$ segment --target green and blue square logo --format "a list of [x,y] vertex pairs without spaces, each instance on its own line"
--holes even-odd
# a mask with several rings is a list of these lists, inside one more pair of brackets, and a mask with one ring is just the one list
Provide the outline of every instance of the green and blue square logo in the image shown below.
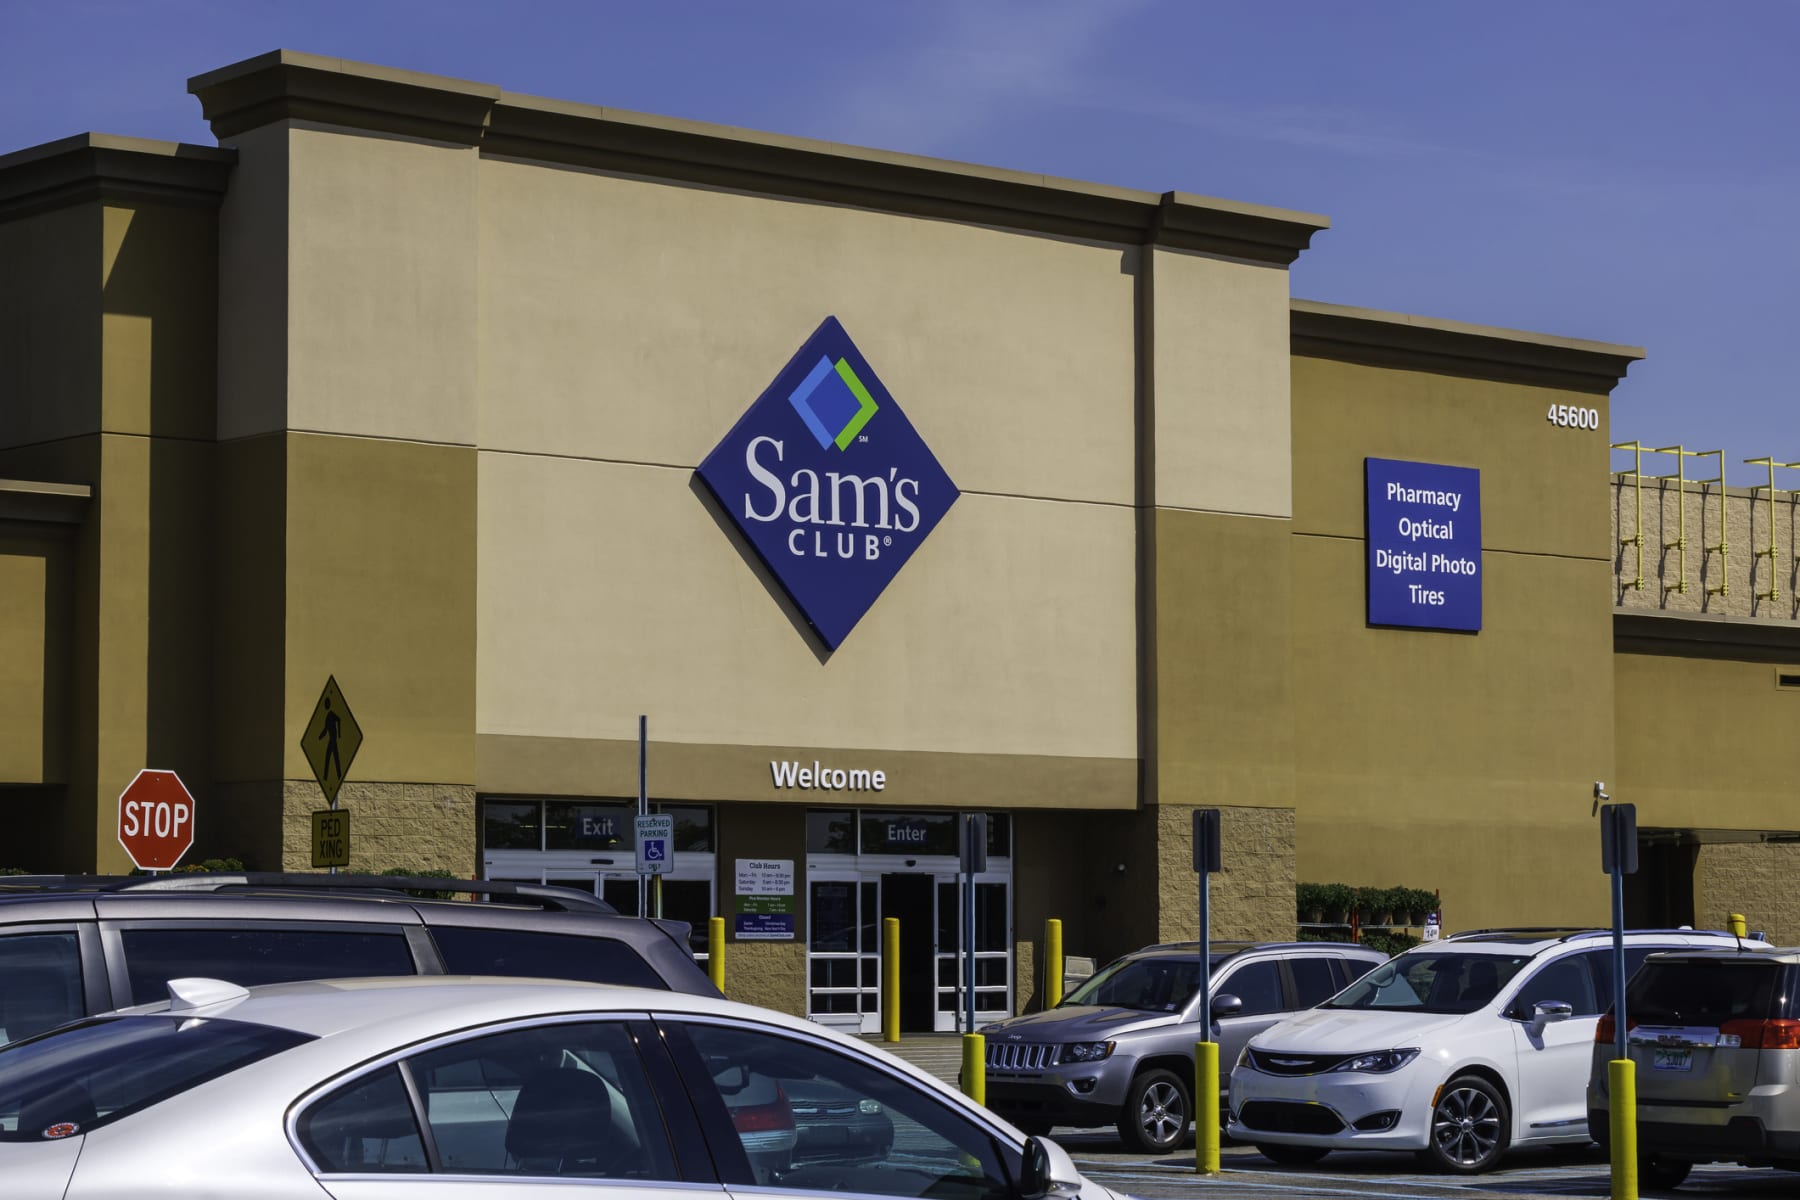
[[828,316],[702,463],[696,473],[827,648],[835,651],[961,494],[836,318]]

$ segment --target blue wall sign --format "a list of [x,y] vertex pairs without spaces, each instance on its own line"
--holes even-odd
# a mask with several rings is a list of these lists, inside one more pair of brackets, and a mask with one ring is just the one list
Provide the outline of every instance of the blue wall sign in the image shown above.
[[1374,458],[1366,458],[1367,618],[1369,624],[1474,631],[1482,626],[1482,549],[1479,469]]
[[961,494],[834,316],[827,318],[701,464],[698,476],[829,649],[839,645]]

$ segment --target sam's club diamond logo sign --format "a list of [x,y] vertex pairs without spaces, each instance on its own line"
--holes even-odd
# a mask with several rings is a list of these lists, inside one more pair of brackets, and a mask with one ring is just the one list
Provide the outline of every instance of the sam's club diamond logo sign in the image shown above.
[[698,475],[829,649],[837,648],[961,494],[835,317],[828,317],[699,467]]

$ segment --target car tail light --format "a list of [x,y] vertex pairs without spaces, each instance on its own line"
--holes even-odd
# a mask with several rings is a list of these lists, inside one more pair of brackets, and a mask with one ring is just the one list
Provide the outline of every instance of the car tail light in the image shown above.
[[[1596,1044],[1605,1044],[1615,1041],[1617,1034],[1615,1017],[1611,1012],[1601,1016],[1596,1027],[1595,1040]],[[1628,1017],[1626,1027],[1628,1032],[1637,1026],[1638,1022]]]
[[774,1100],[766,1104],[741,1106],[730,1110],[734,1128],[738,1133],[795,1130],[796,1124],[791,1108],[784,1093],[777,1086]]
[[1720,1028],[1721,1037],[1736,1036],[1742,1049],[1800,1049],[1800,1021],[1789,1019],[1742,1019],[1726,1022]]

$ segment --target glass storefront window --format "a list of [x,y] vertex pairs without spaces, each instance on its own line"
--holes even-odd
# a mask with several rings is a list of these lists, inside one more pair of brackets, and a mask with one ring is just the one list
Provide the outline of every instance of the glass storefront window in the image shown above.
[[954,855],[958,854],[958,836],[956,815],[949,813],[863,812],[860,819],[861,849],[862,854]]
[[510,849],[541,850],[541,805],[533,802],[488,801],[484,805],[484,845],[486,849]]
[[635,814],[635,805],[593,803],[550,802],[545,805],[545,848],[551,850],[584,850],[635,853],[632,819]]
[[854,817],[850,811],[810,811],[806,814],[807,848],[808,853],[854,854],[856,850]]
[[714,849],[713,809],[706,807],[670,805],[655,806],[656,811],[674,817],[673,849],[677,852],[711,853]]

